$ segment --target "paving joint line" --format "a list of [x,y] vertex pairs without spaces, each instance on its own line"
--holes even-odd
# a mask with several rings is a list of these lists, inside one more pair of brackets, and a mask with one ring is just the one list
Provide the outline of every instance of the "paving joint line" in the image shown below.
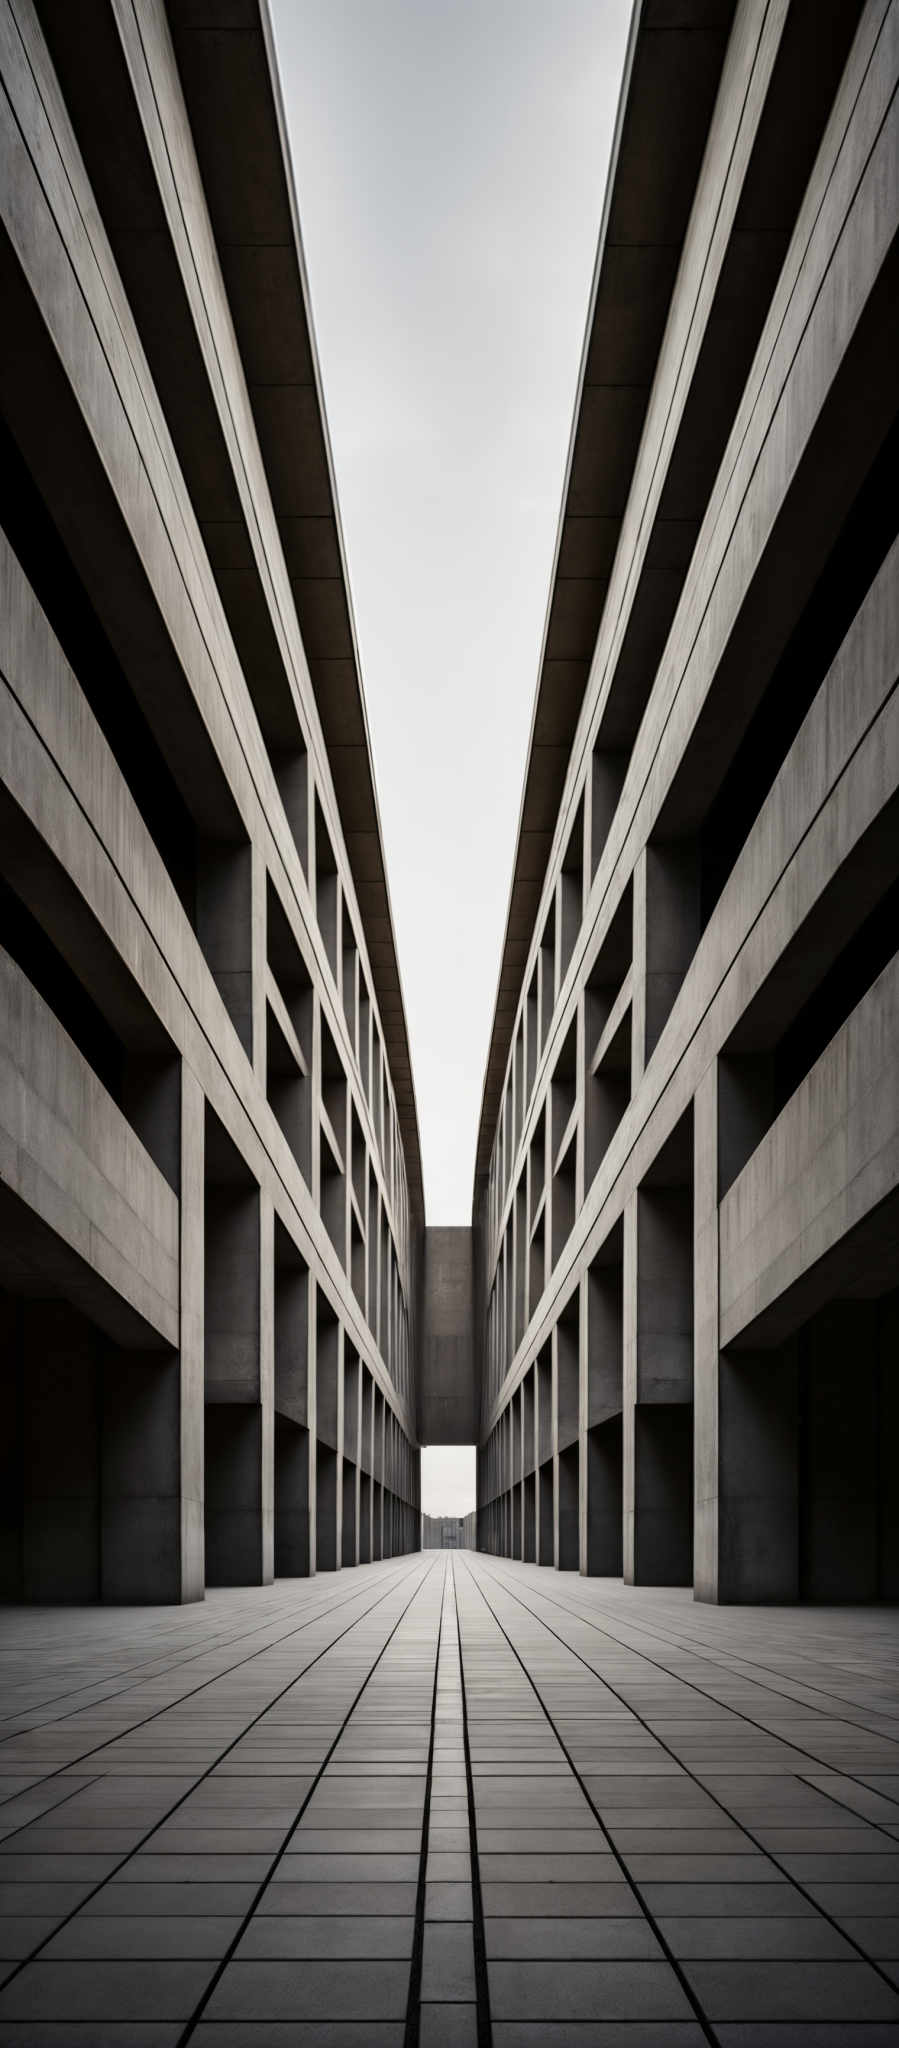
[[[195,1686],[111,1735],[81,1754],[35,1780],[36,1784],[48,1784],[100,1754],[106,1749],[147,1727],[155,1720],[194,1699],[208,1687],[231,1675],[270,1649],[275,1649],[322,1618],[322,1614],[316,1614],[276,1638],[263,1649],[259,1648],[238,1659]],[[334,1605],[325,1612],[337,1613],[362,1595],[357,1593]],[[62,1726],[71,1716],[61,1716],[51,1726]],[[11,1733],[5,1740],[12,1742],[15,1738]],[[73,1710],[76,1714],[84,1708]],[[22,1795],[11,1794],[10,1798]]]
[[[643,1897],[639,1881],[633,1878],[609,1833],[533,1677],[475,1575],[467,1568],[480,1595],[528,1681],[573,1776],[596,1821],[605,1842],[626,1883],[636,1899],[683,1991],[710,2047],[718,2048],[717,2037],[705,2015],[700,2002],[652,1911]],[[533,1617],[540,1622],[540,1616]]]
[[434,1757],[439,1668],[443,1631],[443,1617],[447,1575],[444,1571],[433,1678],[429,1741],[420,1847],[420,1852],[409,1981],[404,2031],[404,2048],[419,2048],[421,2024],[421,1992],[423,1965],[426,1895],[426,1883]]
[[[601,1677],[581,1654],[565,1641],[563,1637],[525,1602],[499,1579],[495,1581],[502,1587],[529,1613],[566,1649],[612,1693],[635,1719],[672,1759],[691,1781],[702,1789],[727,1817],[729,1821],[740,1829],[766,1859],[775,1867],[788,1884],[798,1892],[812,1908],[814,1912],[827,1922],[835,1932],[853,1948],[860,1959],[872,1969],[888,1987],[895,1997],[897,1988],[895,1982],[877,1959],[867,1954],[852,1935],[833,1917],[826,1907],[822,1906],[806,1888],[801,1879],[794,1877],[779,1860],[777,1853],[765,1847],[750,1827],[745,1822],[737,1820],[714,1791],[695,1776],[692,1770],[662,1738],[656,1734],[637,1709],[633,1708],[608,1680]],[[639,1884],[637,1880],[629,1879],[639,1897]],[[588,1801],[591,1796],[583,1788]],[[562,1606],[561,1602],[550,1602],[557,1605]],[[655,1668],[664,1669],[663,1665]],[[652,1664],[652,1659],[646,1659]]]
[[[246,1724],[233,1739],[197,1777],[191,1781],[186,1790],[146,1832],[98,1882],[59,1921],[48,1934],[44,1936],[26,1956],[17,1960],[15,1966],[3,1981],[2,1988],[5,1990],[23,1970],[39,1956],[48,1945],[102,1890],[104,1886],[116,1878],[132,1858],[141,1852],[160,1828],[164,1826],[201,1784],[205,1782],[219,1767],[231,1752],[272,1708],[281,1700],[294,1684],[318,1663],[332,1649],[361,1621],[366,1619],[390,1594],[402,1580],[397,1580],[360,1616],[350,1623],[321,1651],[304,1668],[303,1672],[295,1674],[253,1719]],[[8,1842],[14,1838],[15,1833],[20,1833],[33,1822],[28,1822],[5,1839],[2,1845],[4,1852]],[[253,1659],[242,1659],[240,1664],[231,1668],[240,1669],[242,1664]],[[52,1777],[62,1775],[62,1772],[50,1774],[46,1782],[50,1782]],[[276,1860],[279,1860],[285,1846],[283,1843]],[[290,1631],[280,1641],[289,1640]],[[110,1742],[122,1739],[118,1736],[110,1738]],[[136,1726],[146,1726],[147,1722],[140,1722]],[[300,1818],[306,1801],[296,1819]],[[79,1785],[75,1790],[84,1790],[83,1786]],[[197,1687],[196,1692],[202,1691],[204,1687]],[[98,1745],[99,1750],[109,1745]],[[263,1889],[268,1880],[268,1876],[263,1882]],[[159,1713],[167,1711],[164,1707]],[[157,1717],[151,1715],[150,1720]],[[91,1784],[97,1781],[93,1778]],[[216,1682],[211,1679],[208,1683]]]
[[[174,2048],[184,2048],[205,2011],[214,1992],[246,1931],[292,1840],[314,1793],[322,1779],[338,1745],[371,1679],[408,1612],[424,1586],[434,1567],[430,1563],[418,1579],[410,1596],[366,1674],[337,1730],[290,1827],[266,1875],[261,1881],[235,1935],[219,1961],[192,2013],[177,2038]],[[352,1623],[342,1634],[346,1636],[357,1623]],[[359,1620],[367,1618],[379,1601]],[[262,1719],[268,1708],[256,1720]]]
[[[783,1676],[772,1672],[772,1668],[745,1654],[729,1658],[710,1647],[696,1647],[689,1637],[677,1636],[666,1638],[657,1627],[635,1617],[628,1625],[636,1632],[644,1633],[655,1641],[673,1641],[683,1650],[684,1654],[709,1663],[717,1670],[735,1671],[760,1689],[771,1693],[773,1697],[788,1700],[797,1705],[806,1707],[810,1713],[822,1713],[826,1711],[797,1698],[771,1682],[772,1675]],[[806,1691],[818,1691],[823,1699],[830,1699],[838,1703],[842,1709],[857,1708],[855,1702],[844,1699],[839,1693],[826,1693],[823,1688],[806,1681],[797,1681],[805,1686]],[[868,1728],[867,1732],[877,1732],[884,1740],[899,1744],[899,1733],[894,1736],[881,1730],[873,1731]],[[865,1729],[866,1723],[852,1721],[850,1712],[843,1712],[842,1717],[853,1725]],[[504,1562],[529,1564],[535,1561],[504,1558]],[[751,1675],[754,1669],[767,1674],[759,1680]],[[610,1620],[609,1609],[599,1609]],[[633,1649],[633,1655],[643,1655],[639,1649]],[[884,1718],[896,1719],[895,1713]],[[672,1671],[672,1677],[681,1675]],[[622,1647],[631,1648],[626,1642]]]
[[[230,1636],[218,1636],[200,1648],[188,1649],[182,1654],[166,1660],[163,1652],[158,1652],[145,1663],[151,1665],[161,1662],[162,1668],[160,1676],[173,1669],[181,1670],[191,1663],[223,1650],[227,1650],[255,1635],[264,1634],[265,1628],[275,1625],[290,1611],[286,1603],[266,1622],[241,1631]],[[34,1722],[31,1730],[21,1728],[5,1729],[5,1721],[18,1718],[27,1722],[28,1715],[7,1715],[0,1720],[0,1748],[9,1742],[15,1741],[18,1735],[25,1732],[32,1732],[44,1725],[60,1726],[86,1709],[83,1705],[73,1707],[71,1714],[55,1715],[48,1723]],[[152,1675],[142,1666],[131,1685],[127,1682],[116,1690],[102,1695],[94,1704],[100,1705],[109,1700],[124,1698],[129,1690],[147,1681]],[[286,1633],[297,1632],[325,1614],[335,1611],[334,1605],[328,1606],[325,1602],[307,1620],[297,1625],[297,1630]],[[38,1712],[69,1696],[64,1691],[43,1701]],[[268,1647],[274,1647],[287,1637],[276,1637]],[[225,1666],[225,1670],[238,1669],[239,1663]],[[74,1691],[92,1690],[90,1686],[76,1687]],[[125,1676],[125,1673],[115,1673],[112,1677]],[[202,1608],[205,1603],[197,1601],[198,1608]],[[310,1579],[306,1582],[311,1587],[315,1581]],[[255,1651],[250,1653],[251,1657],[260,1653]],[[189,1692],[182,1697],[192,1697]],[[139,1721],[134,1727],[142,1725]],[[339,1607],[347,1603],[340,1602]]]
[[[718,1700],[713,1694],[705,1692],[703,1688],[696,1680],[683,1675],[647,1652],[635,1650],[614,1633],[612,1629],[592,1620],[586,1612],[576,1607],[569,1607],[558,1595],[542,1594],[538,1588],[534,1588],[537,1598],[544,1598],[561,1612],[591,1628],[594,1632],[607,1637],[609,1641],[626,1650],[628,1654],[642,1658],[649,1665],[677,1683],[683,1685],[703,1699],[709,1701],[726,1713],[743,1722],[758,1734],[791,1750],[808,1765],[817,1767],[819,1772],[834,1772],[835,1767],[823,1759],[818,1758],[810,1751],[794,1741],[791,1737],[774,1732],[765,1727],[764,1723],[755,1721],[745,1710],[726,1701]],[[635,1713],[650,1734],[665,1747],[664,1738],[658,1736],[650,1723],[644,1720],[629,1703],[626,1696],[617,1691],[608,1680],[602,1680],[628,1710]],[[840,1770],[834,1773],[846,1779],[851,1783],[858,1784],[861,1789],[870,1790],[863,1779],[850,1771]],[[670,1753],[678,1762],[677,1752],[671,1749]],[[593,1669],[582,1656],[582,1660],[588,1669]],[[501,1560],[501,1562],[519,1562],[516,1560]],[[883,1738],[892,1742],[892,1736]],[[831,1797],[829,1793],[824,1793],[823,1797]],[[897,1821],[899,1821],[899,1808],[897,1808]],[[857,1726],[851,1721],[848,1725]],[[873,1821],[870,1825],[879,1825]],[[498,1583],[507,1584],[506,1580]],[[817,1713],[819,1709],[811,1709]],[[560,1636],[557,1640],[564,1641]],[[797,1777],[801,1774],[796,1772]]]
[[492,2028],[486,1936],[477,1834],[477,1818],[469,1732],[461,1617],[456,1586],[454,1561],[451,1566],[461,1684],[462,1715],[468,1813],[473,1919],[472,1925],[476,1994],[476,2016],[478,2048],[492,2048]]

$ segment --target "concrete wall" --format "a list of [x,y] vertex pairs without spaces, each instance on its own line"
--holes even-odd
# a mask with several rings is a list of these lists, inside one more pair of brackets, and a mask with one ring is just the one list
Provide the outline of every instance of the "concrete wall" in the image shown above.
[[[567,544],[557,561],[547,630],[557,669],[578,575],[609,577],[584,689],[572,693],[565,774],[540,901],[518,951],[517,1003],[505,991],[493,1030],[507,1050],[495,1111],[486,1091],[474,1212],[486,1282],[482,1349],[486,1394],[479,1460],[478,1542],[488,1549],[638,1582],[692,1583],[702,1599],[896,1597],[895,1539],[879,1436],[892,1415],[882,1359],[895,1319],[899,1105],[894,1068],[899,847],[899,564],[895,536],[897,288],[899,8],[737,8],[632,464],[615,476],[623,507],[612,569],[601,569],[603,450],[585,462],[618,256],[602,246],[561,530],[580,522],[577,567]],[[632,187],[626,149],[616,160],[606,218],[652,203],[652,162]],[[635,286],[628,343],[645,368],[652,322]],[[834,1424],[841,1371],[844,1403],[854,1412],[843,1458]],[[510,919],[530,853],[521,842]]]
[[[414,1191],[421,1178],[408,1077],[401,1112],[386,1046],[406,1042],[401,1002],[392,989],[389,1031],[380,1009],[385,940],[381,895],[359,901],[272,493],[277,482],[261,452],[235,320],[239,279],[225,277],[219,247],[243,238],[219,207],[211,218],[165,9],[151,5],[78,11],[5,1],[0,9],[4,334],[0,384],[3,441],[0,552],[0,768],[3,1230],[4,1585],[24,1598],[194,1599],[208,1582],[250,1583],[417,1547],[419,1531],[414,1368]],[[296,490],[333,550],[337,534],[321,450],[327,446],[301,299],[271,315],[308,387],[309,442],[291,468]],[[116,104],[115,177],[96,142],[102,106]],[[344,603],[340,659],[354,660],[338,557],[328,581]],[[256,141],[285,183],[277,126]],[[320,623],[316,654],[333,652]]]
[[421,1443],[473,1444],[478,1436],[478,1391],[475,1368],[473,1244],[471,1229],[428,1226],[423,1234],[422,1249],[421,1351],[419,1369],[419,1434]]

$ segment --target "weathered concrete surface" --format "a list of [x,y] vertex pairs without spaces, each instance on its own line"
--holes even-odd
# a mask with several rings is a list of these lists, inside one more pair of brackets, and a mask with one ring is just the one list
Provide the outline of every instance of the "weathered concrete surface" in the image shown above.
[[895,1629],[864,1610],[728,1612],[691,1606],[688,1592],[622,1588],[462,1553],[371,1565],[347,1576],[217,1593],[189,1612],[30,1610],[6,1618],[0,1720],[1,1935],[0,2028],[6,2037],[120,2048],[136,2026],[161,2043],[242,2043],[288,2035],[304,2047],[357,2035],[381,2048],[399,2048],[415,2031],[424,2045],[638,2038],[688,2048],[758,2039],[888,2043],[899,2027],[895,1963]]
[[[488,1551],[593,1571],[621,1567],[628,1582],[691,1583],[702,1600],[824,1598],[839,1583],[821,1502],[831,1501],[853,1597],[896,1598],[889,1482],[871,1432],[860,1427],[841,1477],[818,1415],[830,1412],[832,1367],[818,1319],[853,1317],[875,1434],[893,1427],[881,1332],[893,1330],[897,1232],[897,1100],[892,1049],[899,868],[899,567],[890,502],[896,447],[899,9],[880,0],[866,7],[736,9],[676,277],[657,333],[637,293],[633,320],[653,365],[642,435],[619,474],[617,550],[600,575],[588,493],[606,488],[590,386],[608,340],[600,301],[613,258],[603,242],[572,445],[479,1141],[474,1214],[484,1274],[485,1397],[479,1465],[479,1540]],[[576,677],[558,712],[566,762],[550,758],[546,680],[567,636]],[[541,778],[546,865],[539,891],[524,832]],[[572,1451],[570,1334],[577,1349],[577,1460]],[[868,1533],[871,1513],[887,1533],[872,1574]],[[640,102],[634,80],[625,85],[624,123]]]
[[465,1445],[476,1441],[479,1428],[479,1385],[475,1356],[473,1241],[471,1229],[431,1226],[424,1231],[421,1258],[421,1332],[418,1371],[418,1423],[420,1442]]
[[[256,65],[225,124],[214,118],[232,96],[224,65],[205,76],[196,140],[224,131],[240,200],[239,156],[279,189],[285,226],[276,258],[264,218],[256,245],[279,270],[289,322],[264,318],[283,346],[281,386],[306,413],[326,494],[321,508],[345,613],[307,650],[285,558],[271,436],[260,439],[247,384],[259,385],[258,347],[230,301],[241,290],[218,246],[234,244],[218,193],[204,192],[166,10],[2,3],[0,21],[4,338],[0,376],[4,425],[0,608],[0,821],[4,921],[3,1313],[19,1333],[3,1364],[2,1408],[16,1413],[4,1585],[60,1598],[198,1599],[206,1578],[266,1583],[279,1562],[315,1570],[317,1537],[334,1561],[387,1556],[417,1544],[419,1505],[412,1347],[413,1220],[420,1209],[417,1129],[354,645],[339,650],[361,745],[347,750],[338,798],[306,654],[330,663],[350,619],[276,103],[261,16],[247,26]],[[60,1301],[78,1310],[67,1366],[57,1344],[53,1401],[42,1390],[38,1330]],[[319,1330],[327,1395],[342,1430],[345,1379],[354,1389],[359,1426],[335,1446],[316,1433]],[[46,1436],[48,1474],[37,1472],[16,1388],[32,1385]],[[159,1354],[155,1374],[120,1371],[113,1401],[108,1343]],[[354,787],[362,804],[363,891],[341,827]],[[339,1462],[329,1499],[316,1499],[316,1444]],[[46,1518],[42,1563],[26,1530],[35,1500],[54,1500]],[[85,1565],[68,1573],[65,1525],[75,1517]],[[276,1414],[299,1434],[276,1457]]]

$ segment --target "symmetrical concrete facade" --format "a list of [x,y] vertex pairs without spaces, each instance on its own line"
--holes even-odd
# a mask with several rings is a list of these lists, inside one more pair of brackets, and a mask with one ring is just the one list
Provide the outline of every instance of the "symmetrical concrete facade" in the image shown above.
[[635,13],[588,326],[546,628],[481,1123],[475,1189],[486,1357],[479,1482],[479,1547],[512,1557],[645,1583],[690,1584],[704,1601],[865,1600],[899,1594],[899,1513],[893,1466],[899,1419],[899,1064],[899,587],[896,545],[899,363],[899,7],[888,4],[653,5]]
[[0,625],[0,1044],[1,1596],[34,1601],[175,1601],[443,1544],[421,1520],[418,1443],[479,1441],[479,1506],[462,1539],[510,1557],[648,1584],[691,1585],[705,1601],[896,1598],[899,1534],[890,1465],[897,1424],[899,1144],[899,756],[896,495],[899,0],[642,0],[634,12],[569,456],[480,1124],[472,1227],[426,1229],[415,1101],[354,627],[265,0],[0,0],[2,267]]
[[414,1391],[413,1249],[423,1210],[415,1108],[350,605],[266,15],[256,5],[150,0],[4,0],[0,12],[3,237],[0,805],[4,911],[0,975],[2,1597],[30,1600],[190,1600],[211,1584],[252,1584],[419,1548],[419,1471]]

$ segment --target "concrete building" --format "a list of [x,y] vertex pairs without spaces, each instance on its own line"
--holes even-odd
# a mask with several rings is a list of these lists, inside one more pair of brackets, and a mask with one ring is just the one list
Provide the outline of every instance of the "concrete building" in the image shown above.
[[[0,0],[0,905],[0,2042],[12,2048],[364,2048],[884,2048],[899,2041],[899,1799],[895,1621],[870,1603],[898,1598],[899,1208],[898,0],[637,0],[566,475],[478,1140],[472,1226],[426,1229],[414,1094],[353,620],[264,0]],[[478,1444],[478,1508],[464,1519],[421,1515],[419,1444]]]
[[2,842],[2,1217],[0,1221],[2,1596],[30,1601],[181,1601],[202,1597],[205,1584],[249,1585],[419,1548],[419,1471],[414,1386],[414,1247],[424,1222],[416,1113],[352,613],[267,14],[259,5],[2,0],[2,335],[0,838]]
[[673,11],[651,1],[635,11],[593,288],[548,607],[478,1141],[474,1202],[485,1363],[479,1453],[479,1547],[505,1556],[647,1584],[690,1585],[702,1601],[868,1600],[899,1595],[899,1376],[899,759],[897,523],[899,310],[898,7],[884,4],[691,4]]
[[461,1536],[487,1552],[636,1583],[690,1585],[706,1601],[896,1598],[899,1585],[895,1484],[899,1131],[899,747],[896,523],[899,5],[882,0],[645,0],[634,11],[567,468],[481,1112],[471,1227],[426,1229],[414,1092],[353,618],[265,0],[3,0],[0,838],[2,857],[0,1216],[2,1597],[30,1601],[179,1601],[420,1548],[419,1443],[479,1443],[478,1511]]

